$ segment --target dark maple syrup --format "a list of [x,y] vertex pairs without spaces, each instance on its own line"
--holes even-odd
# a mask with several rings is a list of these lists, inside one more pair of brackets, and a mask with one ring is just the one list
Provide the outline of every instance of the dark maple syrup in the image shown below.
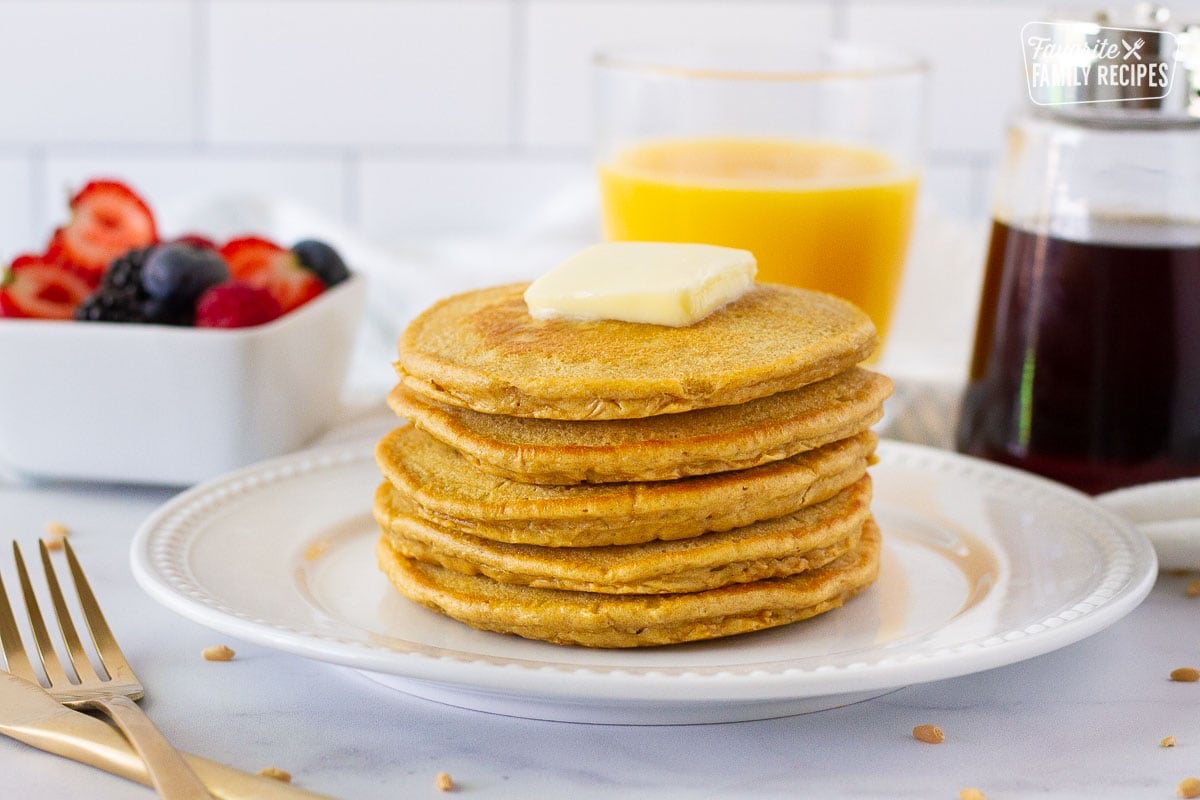
[[1200,224],[1134,219],[1091,219],[1079,236],[1050,235],[997,221],[993,225],[971,369],[956,441],[961,451],[1037,472],[1094,494],[1138,483],[1200,474]]

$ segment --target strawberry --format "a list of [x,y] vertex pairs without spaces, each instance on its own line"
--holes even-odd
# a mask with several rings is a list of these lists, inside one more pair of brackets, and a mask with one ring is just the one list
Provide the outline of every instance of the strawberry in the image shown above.
[[45,319],[70,319],[75,310],[88,294],[91,288],[86,280],[43,256],[23,255],[13,261],[0,285],[0,317],[40,318]]
[[240,328],[263,324],[281,316],[283,311],[279,303],[267,289],[253,287],[244,283],[232,281],[209,288],[200,297],[196,304],[195,324],[198,327]]
[[220,248],[213,240],[203,235],[195,233],[187,233],[178,236],[171,240],[173,242],[178,242],[190,244],[195,247],[216,252],[219,252]]
[[48,250],[52,251],[61,250],[61,260],[97,280],[113,259],[131,250],[155,243],[158,238],[154,217],[146,202],[124,183],[110,180],[95,180],[86,184],[70,201],[71,217],[67,225],[57,231]]
[[81,267],[71,262],[66,256],[64,250],[64,226],[55,229],[45,249],[42,259],[47,262],[59,265],[64,269],[82,278],[94,290],[99,287],[105,271],[98,272],[92,269]]
[[65,260],[63,252],[63,236],[64,228],[60,227],[54,230],[47,244],[44,252],[45,258],[49,261],[56,263],[61,263]]
[[293,253],[265,239],[257,237],[243,237],[228,241],[220,250],[227,263],[232,277],[253,287],[266,289],[278,301],[285,314],[322,293],[326,287],[318,276],[304,268]]

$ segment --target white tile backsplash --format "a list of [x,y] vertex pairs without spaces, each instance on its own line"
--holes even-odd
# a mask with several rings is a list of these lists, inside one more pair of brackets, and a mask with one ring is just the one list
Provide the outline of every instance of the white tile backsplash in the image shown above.
[[591,144],[593,87],[592,54],[605,47],[651,43],[675,45],[709,40],[742,42],[762,37],[772,41],[821,42],[831,37],[833,30],[832,6],[825,3],[799,2],[715,2],[608,0],[565,2],[558,0],[530,0],[525,15],[523,72],[525,83],[521,129],[524,141],[533,146],[586,148]]
[[206,13],[211,69],[206,91],[211,139],[219,143],[291,143],[330,145],[505,145],[509,137],[511,10],[508,3],[485,0],[298,2],[291,0],[228,0],[213,2]]
[[1010,115],[1026,98],[1019,32],[1024,23],[1040,19],[1044,5],[1035,3],[928,2],[916,3],[854,1],[847,13],[848,37],[855,40],[886,43],[922,55],[931,66],[929,144],[932,150],[985,155],[997,153]]
[[321,213],[360,227],[381,241],[398,242],[431,235],[482,236],[533,230],[579,206],[590,186],[590,55],[597,47],[614,43],[794,39],[798,44],[840,35],[892,44],[924,54],[932,63],[929,169],[923,186],[934,207],[962,220],[985,218],[1006,114],[1022,96],[1017,30],[1041,11],[1035,3],[1001,4],[979,0],[594,0],[0,0],[0,109],[0,258],[42,244],[50,225],[63,217],[64,187],[100,173],[126,177],[160,205],[232,191],[285,194]]
[[433,236],[515,236],[549,222],[557,204],[578,204],[579,185],[592,186],[591,167],[582,159],[563,158],[535,159],[514,157],[455,159],[384,158],[366,159],[361,165],[361,201],[359,221],[364,232],[382,243],[402,243],[410,239]]
[[[120,177],[144,195],[153,208],[160,209],[169,204],[177,208],[201,204],[217,195],[246,194],[287,197],[320,213],[340,221],[345,219],[347,206],[343,165],[339,159],[327,157],[291,158],[266,155],[248,156],[206,153],[162,156],[122,155],[78,155],[49,158],[44,169],[44,204],[40,211],[40,218],[47,229],[65,219],[67,194],[91,177],[107,176]],[[169,234],[183,231],[164,231]]]
[[5,2],[0,5],[0,105],[3,115],[0,127],[0,144],[14,142],[48,144],[67,142],[163,143],[191,141],[194,131],[194,83],[198,66],[194,47],[191,4],[177,0],[41,0],[37,2]]
[[923,201],[936,213],[955,219],[971,219],[979,216],[982,212],[976,190],[978,169],[974,165],[967,163],[931,163],[926,165],[921,178],[921,193]]
[[0,257],[5,264],[19,253],[41,249],[48,237],[48,231],[42,236],[36,236],[31,213],[31,198],[33,194],[32,168],[28,160],[18,157],[0,158]]

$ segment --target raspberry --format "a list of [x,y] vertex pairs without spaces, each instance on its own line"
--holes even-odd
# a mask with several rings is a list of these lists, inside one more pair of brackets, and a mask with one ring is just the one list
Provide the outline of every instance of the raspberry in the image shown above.
[[233,281],[210,288],[203,293],[197,303],[195,321],[196,327],[238,328],[259,325],[275,319],[283,313],[281,305],[268,290]]

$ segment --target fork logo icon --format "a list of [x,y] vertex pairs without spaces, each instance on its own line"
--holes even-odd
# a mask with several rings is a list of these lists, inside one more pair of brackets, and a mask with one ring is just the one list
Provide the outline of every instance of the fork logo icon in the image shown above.
[[1123,39],[1120,40],[1122,45],[1125,49],[1123,60],[1127,61],[1131,56],[1139,61],[1143,60],[1140,51],[1145,43],[1143,39],[1139,38],[1131,45]]

